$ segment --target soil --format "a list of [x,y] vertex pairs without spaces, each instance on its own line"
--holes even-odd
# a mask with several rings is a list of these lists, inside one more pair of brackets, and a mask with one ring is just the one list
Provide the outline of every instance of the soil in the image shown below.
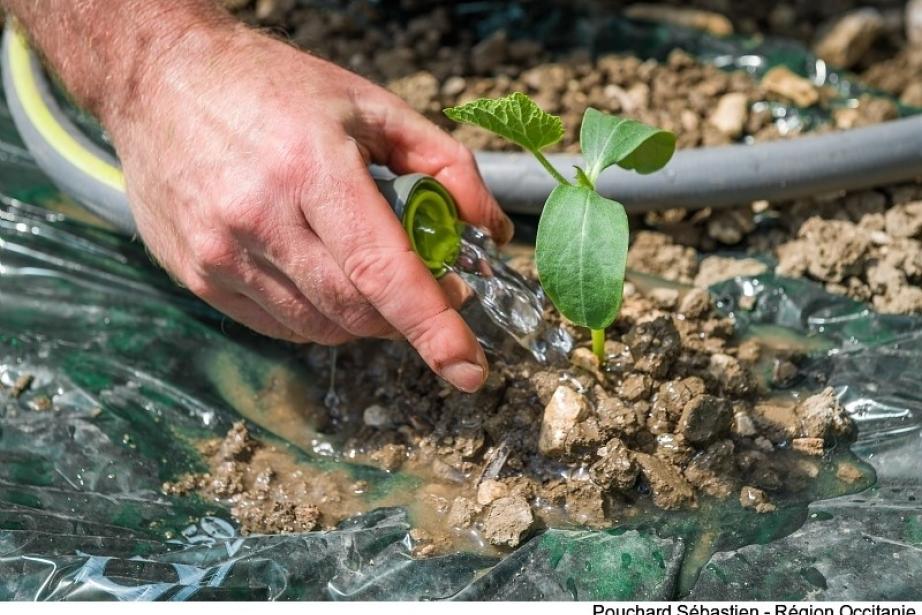
[[[821,88],[781,67],[769,72],[760,82],[744,71],[728,72],[700,62],[678,49],[662,62],[618,55],[591,56],[585,48],[561,52],[560,46],[511,35],[502,29],[483,35],[483,16],[456,14],[450,7],[410,2],[295,3],[289,0],[229,1],[243,19],[261,27],[271,27],[298,45],[386,86],[473,149],[508,150],[515,146],[476,128],[452,124],[440,110],[484,95],[495,98],[518,90],[532,95],[546,111],[561,115],[567,131],[561,143],[551,149],[578,152],[578,132],[581,116],[587,106],[630,117],[676,132],[679,147],[695,147],[796,136],[804,129],[798,122],[774,117],[769,103],[774,101],[806,107],[819,106],[834,115],[834,124],[820,129],[845,129],[895,118],[899,112],[893,101],[865,96],[842,110],[831,106],[832,91]],[[908,63],[910,56],[894,56],[902,41],[902,16],[895,2],[878,1],[882,10],[857,11],[839,25],[833,17],[843,12],[843,2],[781,4],[770,11],[749,4],[742,11],[732,3],[701,1],[696,8],[616,2],[601,11],[607,16],[620,9],[633,18],[684,25],[721,35],[736,31],[751,32],[755,24],[781,36],[796,36],[826,52],[832,61],[847,55],[846,68],[866,68],[873,82],[877,75],[888,75],[892,62]],[[547,10],[575,8],[562,2],[529,2],[522,5],[526,20],[539,24]],[[908,80],[888,89],[900,95],[909,86],[909,98],[918,89]],[[601,9],[588,2],[582,8],[590,16]],[[882,64],[866,64],[865,58],[879,58]]]
[[[880,311],[922,313],[922,185],[906,185],[778,203],[761,201],[735,209],[657,212],[634,218],[629,268],[682,284],[672,289],[628,282],[621,319],[608,331],[605,365],[599,365],[580,330],[569,367],[551,369],[510,356],[492,357],[493,370],[484,390],[473,396],[459,394],[435,377],[408,346],[367,341],[342,348],[332,375],[326,351],[308,354],[308,364],[332,377],[340,400],[321,421],[340,440],[345,459],[423,478],[424,487],[411,497],[418,526],[411,537],[420,556],[448,549],[452,536],[475,534],[497,549],[513,548],[543,527],[608,527],[654,507],[669,510],[695,508],[713,500],[732,502],[759,513],[771,513],[792,493],[807,491],[829,459],[829,450],[854,438],[854,425],[829,389],[806,397],[778,396],[771,387],[787,387],[797,378],[797,355],[735,338],[733,322],[715,313],[706,286],[737,275],[757,275],[772,268],[762,260],[726,258],[705,253],[724,247],[777,257],[777,273],[813,278],[832,290],[872,303]],[[451,125],[441,116],[440,108],[474,97],[527,91],[571,129],[560,148],[573,151],[581,113],[587,104],[676,130],[684,148],[783,136],[763,100],[825,104],[830,95],[778,70],[759,85],[746,73],[723,72],[675,50],[664,63],[611,55],[592,59],[586,53],[552,54],[534,42],[495,34],[483,40],[449,20],[445,7],[421,9],[408,21],[387,20],[371,2],[352,2],[346,14],[281,2],[242,3],[254,21],[283,27],[297,43],[385,84],[474,149],[502,149],[509,146],[481,131]],[[211,471],[164,486],[169,493],[195,492],[228,504],[245,532],[302,531],[330,527],[344,517],[368,508],[363,485],[294,463],[288,453],[251,439],[238,424],[225,440],[204,447]],[[724,11],[736,31],[790,32],[817,46],[836,24],[816,28],[818,11],[826,17],[842,12],[839,1],[738,7],[733,3],[695,1],[694,6]],[[917,66],[913,50],[904,48],[888,2],[880,2],[883,23],[860,60],[847,60],[870,81],[886,79],[885,66]],[[866,98],[855,108],[835,112],[836,127],[848,128],[896,117],[896,107],[890,102]],[[863,477],[855,466],[840,463],[833,469],[839,481],[852,484]],[[905,99],[915,82],[876,84]],[[846,26],[863,37],[867,27]]]
[[[806,489],[826,462],[824,452],[854,437],[854,425],[830,389],[802,399],[777,399],[756,375],[764,361],[793,359],[734,337],[733,321],[716,314],[705,291],[686,288],[665,305],[655,288],[647,292],[628,282],[622,315],[605,340],[607,360],[601,369],[581,331],[572,331],[579,341],[568,367],[551,368],[514,357],[493,357],[493,370],[483,390],[475,395],[460,394],[436,377],[406,344],[364,341],[341,348],[333,376],[339,400],[319,421],[340,438],[344,458],[384,470],[422,477],[426,487],[412,497],[418,517],[425,519],[426,554],[445,548],[452,533],[471,529],[496,548],[513,548],[543,526],[607,527],[653,506],[668,510],[693,508],[713,499],[738,500],[760,512],[772,511],[776,499]],[[303,531],[332,525],[348,513],[367,509],[353,480],[304,470],[274,448],[255,444],[240,423],[224,439],[203,447],[212,471],[165,485],[167,493],[196,492],[227,504],[245,532]],[[320,349],[307,355],[312,370],[329,370],[328,354]],[[525,273],[533,268],[518,257]]]
[[[871,304],[875,310],[884,313],[922,313],[922,183],[908,183],[857,192],[826,195],[779,203],[757,202],[746,208],[712,212],[706,210],[690,213],[679,210],[648,215],[635,221],[635,226],[646,226],[658,229],[637,231],[628,256],[628,268],[678,282],[705,287],[730,277],[758,275],[770,268],[754,258],[728,258],[703,255],[717,247],[733,247],[756,255],[773,254],[777,261],[774,270],[776,274],[789,277],[805,277],[822,283],[828,291]],[[726,232],[728,224],[735,232]]]
[[200,448],[209,466],[208,473],[185,475],[176,481],[164,483],[163,492],[169,495],[184,495],[198,493],[207,498],[228,504],[242,534],[291,533],[333,528],[341,519],[365,509],[359,496],[367,487],[342,473],[332,472],[297,463],[290,453],[253,438],[243,422],[236,422],[224,438],[205,441]]

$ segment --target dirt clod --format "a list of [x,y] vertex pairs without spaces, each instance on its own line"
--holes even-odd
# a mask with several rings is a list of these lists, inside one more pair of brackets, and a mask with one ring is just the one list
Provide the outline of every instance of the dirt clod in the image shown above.
[[776,506],[770,500],[767,494],[762,490],[752,486],[745,486],[741,489],[740,496],[740,504],[745,508],[750,508],[759,513],[768,513],[776,510]]
[[493,545],[513,548],[519,545],[533,526],[535,521],[531,508],[527,500],[521,496],[507,496],[494,501],[489,508],[484,523],[483,532],[488,541]]

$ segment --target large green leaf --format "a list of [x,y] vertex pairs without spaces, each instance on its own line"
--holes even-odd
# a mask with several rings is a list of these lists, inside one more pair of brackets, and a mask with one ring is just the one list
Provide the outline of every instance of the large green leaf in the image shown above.
[[580,139],[581,149],[587,165],[586,174],[594,184],[603,170],[614,164],[644,174],[655,172],[667,164],[675,150],[676,138],[673,133],[647,125],[637,121],[603,113],[593,108],[587,108],[582,121]]
[[471,124],[491,131],[533,152],[537,152],[548,146],[558,142],[562,138],[564,131],[561,119],[544,111],[526,95],[516,92],[508,96],[496,99],[478,99],[459,106],[444,109],[445,115],[456,122]]
[[575,324],[593,329],[603,329],[612,323],[617,316],[621,306],[628,245],[628,219],[621,203],[605,198],[585,187],[560,185],[554,189],[547,201],[539,223],[536,248],[536,259],[540,280],[547,294],[561,313]]

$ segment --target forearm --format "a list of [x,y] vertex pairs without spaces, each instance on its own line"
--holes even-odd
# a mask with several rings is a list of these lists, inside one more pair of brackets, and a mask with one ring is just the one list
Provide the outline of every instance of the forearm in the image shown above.
[[203,53],[214,43],[217,32],[234,30],[236,21],[212,0],[0,0],[0,4],[23,24],[35,44],[78,102],[103,120],[131,113],[152,79],[163,79],[162,69],[170,63],[168,59],[184,53]]

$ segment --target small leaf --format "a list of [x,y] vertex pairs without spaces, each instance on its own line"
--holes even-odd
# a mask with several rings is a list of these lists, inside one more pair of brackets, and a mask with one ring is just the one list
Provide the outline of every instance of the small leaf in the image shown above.
[[593,329],[603,329],[612,323],[617,316],[621,306],[628,245],[628,220],[622,205],[582,186],[557,186],[548,198],[539,223],[536,247],[536,259],[539,276],[546,293],[561,313],[575,324]]
[[580,166],[575,166],[576,173],[577,185],[585,187],[589,189],[594,189],[594,186],[592,182]]
[[545,112],[524,93],[516,92],[508,96],[496,99],[478,99],[460,106],[444,109],[445,115],[456,122],[470,124],[487,129],[533,152],[537,152],[548,146],[558,142],[563,137],[564,131],[561,119]]
[[613,164],[617,164],[626,170],[634,170],[642,174],[655,172],[667,164],[675,150],[676,138],[673,133],[647,125],[637,121],[603,113],[593,108],[587,108],[582,121],[580,139],[582,153],[587,163],[587,175],[594,184],[601,172]]

